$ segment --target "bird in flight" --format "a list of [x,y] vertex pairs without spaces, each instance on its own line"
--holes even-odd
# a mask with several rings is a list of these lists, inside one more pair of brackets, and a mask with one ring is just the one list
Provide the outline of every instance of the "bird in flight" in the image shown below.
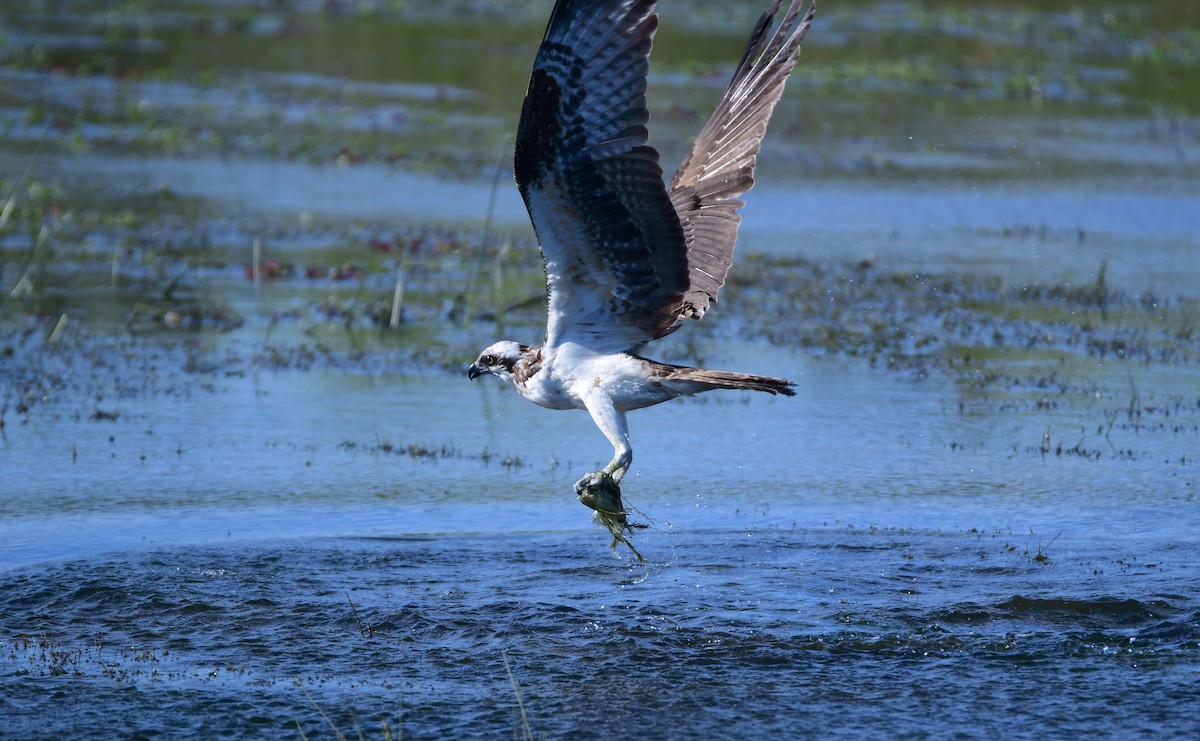
[[586,409],[614,448],[614,457],[602,470],[584,475],[574,486],[581,501],[593,509],[618,541],[628,526],[618,486],[633,461],[626,412],[715,389],[741,389],[793,396],[793,383],[781,378],[671,365],[643,357],[645,345],[676,330],[686,319],[700,319],[717,296],[731,265],[743,201],[738,198],[753,186],[756,159],[769,119],[795,63],[816,7],[801,15],[801,0],[794,0],[772,34],[782,0],[775,0],[755,25],[728,87],[668,187],[664,183],[658,152],[647,144],[646,84],[652,39],[659,23],[652,0],[557,0],[533,67],[519,123],[514,156],[514,175],[539,241],[547,282],[548,314],[545,341],[539,346],[504,340],[486,347],[468,369],[470,380],[488,373],[513,383],[523,398],[549,409]]

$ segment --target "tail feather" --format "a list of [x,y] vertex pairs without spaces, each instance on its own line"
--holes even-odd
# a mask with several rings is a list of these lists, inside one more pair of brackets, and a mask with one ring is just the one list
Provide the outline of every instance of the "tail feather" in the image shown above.
[[668,381],[682,381],[700,384],[708,387],[699,390],[722,389],[750,390],[789,396],[795,396],[794,383],[785,379],[737,372],[723,371],[658,364],[659,373]]
[[687,369],[691,371],[685,376],[686,380],[696,381],[711,385],[715,388],[761,391],[772,394],[781,394],[787,396],[795,396],[794,383],[788,380],[779,378],[735,372],[707,370],[703,369]]

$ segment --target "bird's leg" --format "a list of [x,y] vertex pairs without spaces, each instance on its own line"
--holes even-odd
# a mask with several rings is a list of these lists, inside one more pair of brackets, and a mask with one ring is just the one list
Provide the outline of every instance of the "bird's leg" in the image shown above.
[[[588,491],[611,491],[606,496],[615,500],[614,505],[606,509],[620,509],[620,498],[619,483],[627,471],[632,461],[632,453],[628,446],[616,450],[613,460],[601,470],[585,474],[575,485],[576,492],[582,499]],[[602,508],[585,501],[583,502],[594,509]]]
[[632,463],[632,453],[625,414],[616,410],[610,399],[598,394],[585,399],[585,404],[595,423],[614,447],[614,457],[602,470],[586,474],[575,484],[575,490],[582,503],[600,512],[622,512],[619,484]]
[[616,410],[609,398],[600,394],[585,399],[585,404],[594,421],[614,447],[614,458],[600,471],[586,474],[574,485],[579,501],[595,511],[594,518],[607,529],[613,537],[612,548],[623,542],[643,564],[645,560],[628,539],[634,528],[646,527],[642,524],[630,524],[621,497],[619,484],[631,465],[632,453],[625,414]]
[[[615,484],[619,484],[630,467],[632,462],[632,449],[628,443],[627,432],[623,444],[615,447],[614,453],[614,457],[602,472],[610,476],[613,480]],[[621,421],[624,422],[624,415],[621,415]]]

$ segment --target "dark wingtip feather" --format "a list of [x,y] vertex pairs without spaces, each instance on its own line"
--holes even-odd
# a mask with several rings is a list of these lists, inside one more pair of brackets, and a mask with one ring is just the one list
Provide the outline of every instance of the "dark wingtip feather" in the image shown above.
[[796,62],[802,41],[812,22],[816,7],[813,2],[801,18],[802,0],[793,0],[772,34],[782,0],[775,0],[755,25],[727,89],[673,179],[668,191],[688,239],[688,259],[691,284],[679,309],[680,315],[700,319],[723,285],[733,260],[733,254],[740,220],[735,211],[744,204],[737,198],[753,186],[756,160],[771,115]]

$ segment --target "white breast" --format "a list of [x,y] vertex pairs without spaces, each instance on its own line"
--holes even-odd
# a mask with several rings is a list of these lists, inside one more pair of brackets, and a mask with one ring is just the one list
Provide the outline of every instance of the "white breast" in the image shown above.
[[544,359],[541,371],[528,380],[521,392],[525,398],[544,407],[556,409],[585,408],[584,398],[589,395],[600,394],[610,399],[618,411],[626,411],[652,405],[676,397],[677,393],[652,380],[645,362],[625,354],[606,355],[598,354],[573,343],[565,343]]

